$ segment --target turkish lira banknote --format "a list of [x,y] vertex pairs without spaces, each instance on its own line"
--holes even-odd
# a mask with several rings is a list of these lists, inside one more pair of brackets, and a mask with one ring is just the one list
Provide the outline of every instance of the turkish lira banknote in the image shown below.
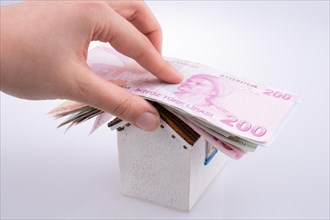
[[[102,78],[108,80],[145,99],[159,103],[182,119],[198,133],[228,155],[237,159],[248,152],[254,151],[258,145],[266,145],[273,138],[279,127],[297,101],[298,97],[292,93],[258,83],[193,62],[172,58],[166,58],[176,69],[184,75],[184,81],[179,84],[169,84],[163,82],[141,67],[133,60],[119,53],[108,45],[100,45],[89,51],[88,63],[93,72]],[[97,115],[92,131],[93,132],[112,117],[112,115],[93,108],[81,103],[67,101],[50,112],[52,116],[60,117],[70,115],[70,117],[59,126],[70,123],[70,126],[78,124]]]

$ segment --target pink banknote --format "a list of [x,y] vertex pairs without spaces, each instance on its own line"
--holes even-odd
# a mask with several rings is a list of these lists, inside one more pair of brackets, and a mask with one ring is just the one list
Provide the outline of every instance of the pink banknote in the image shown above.
[[262,145],[270,140],[297,100],[297,96],[292,93],[270,87],[226,73],[203,65],[187,61],[171,58],[166,58],[176,69],[184,75],[184,81],[180,84],[168,84],[161,81],[139,66],[136,62],[129,58],[120,54],[107,45],[100,45],[90,51],[88,58],[88,63],[94,72],[103,78],[119,85],[133,93],[169,106],[183,113],[189,117],[193,117],[209,128],[219,133],[224,132]]
[[91,134],[100,127],[108,121],[114,116],[112,115],[111,114],[106,112],[103,112],[99,114],[96,118],[93,126],[91,132],[90,130],[90,134]]
[[60,105],[53,109],[49,112],[47,113],[53,116],[59,116],[63,114],[68,114],[74,111],[76,111],[88,106],[88,105],[82,103],[71,101],[65,101]]

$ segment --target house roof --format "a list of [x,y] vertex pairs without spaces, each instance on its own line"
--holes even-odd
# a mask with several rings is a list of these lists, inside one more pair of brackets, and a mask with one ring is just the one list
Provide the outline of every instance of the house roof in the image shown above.
[[[196,132],[189,126],[183,121],[174,114],[159,104],[155,102],[151,102],[152,105],[157,109],[162,120],[167,124],[183,139],[190,145],[193,146],[200,137],[200,135]],[[112,127],[116,125],[121,122],[122,122],[122,120],[118,118],[114,119],[108,123],[108,127]],[[118,127],[117,130],[119,131],[123,129],[122,127]],[[128,125],[129,123],[125,124]]]

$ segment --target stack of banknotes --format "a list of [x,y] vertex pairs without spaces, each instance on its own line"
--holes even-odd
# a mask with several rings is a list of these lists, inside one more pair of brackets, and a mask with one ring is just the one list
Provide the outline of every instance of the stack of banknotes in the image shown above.
[[[93,72],[102,78],[116,84],[145,99],[159,104],[175,115],[211,144],[225,154],[233,158],[238,159],[249,152],[254,152],[258,146],[268,146],[296,103],[298,97],[292,93],[273,88],[248,80],[193,62],[172,58],[164,58],[169,62],[180,72],[185,76],[182,84],[169,84],[163,82],[141,67],[133,60],[115,51],[111,46],[102,44],[90,50],[87,61]],[[68,116],[59,126],[68,125],[68,129],[75,125],[96,117],[91,133],[114,117],[110,114],[82,103],[67,101],[51,111],[50,114],[58,118]]]

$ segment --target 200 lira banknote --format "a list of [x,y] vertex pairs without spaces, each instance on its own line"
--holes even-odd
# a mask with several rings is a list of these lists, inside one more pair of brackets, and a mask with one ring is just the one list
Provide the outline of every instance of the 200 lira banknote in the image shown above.
[[[196,63],[173,58],[166,58],[176,69],[184,75],[184,81],[180,84],[166,84],[141,67],[133,60],[119,53],[107,45],[101,45],[89,51],[88,63],[95,74],[120,86],[137,95],[161,104],[169,110],[189,121],[190,125],[201,128],[200,132],[210,135],[214,138],[224,141],[232,146],[240,148],[243,152],[254,151],[258,145],[265,145],[270,141],[289,112],[297,101],[297,96],[292,93],[270,87]],[[50,112],[56,116],[60,116],[75,113],[67,122],[79,123],[94,115],[99,115],[93,127],[93,131],[110,119],[111,115],[107,113],[93,111],[83,104],[71,102],[71,108],[68,102]],[[86,112],[90,115],[83,117]],[[82,115],[81,111],[86,111]]]
[[199,64],[172,58],[166,58],[176,69],[184,75],[185,80],[179,85],[163,83],[151,74],[143,69],[133,60],[118,53],[109,46],[102,45],[91,50],[89,54],[88,62],[94,72],[103,78],[111,81],[125,88],[131,92],[149,99],[163,104],[196,119],[196,121],[219,133],[229,133],[252,142],[263,144],[270,140],[279,126],[286,116],[297,100],[297,96],[292,93],[270,87],[248,80]]

